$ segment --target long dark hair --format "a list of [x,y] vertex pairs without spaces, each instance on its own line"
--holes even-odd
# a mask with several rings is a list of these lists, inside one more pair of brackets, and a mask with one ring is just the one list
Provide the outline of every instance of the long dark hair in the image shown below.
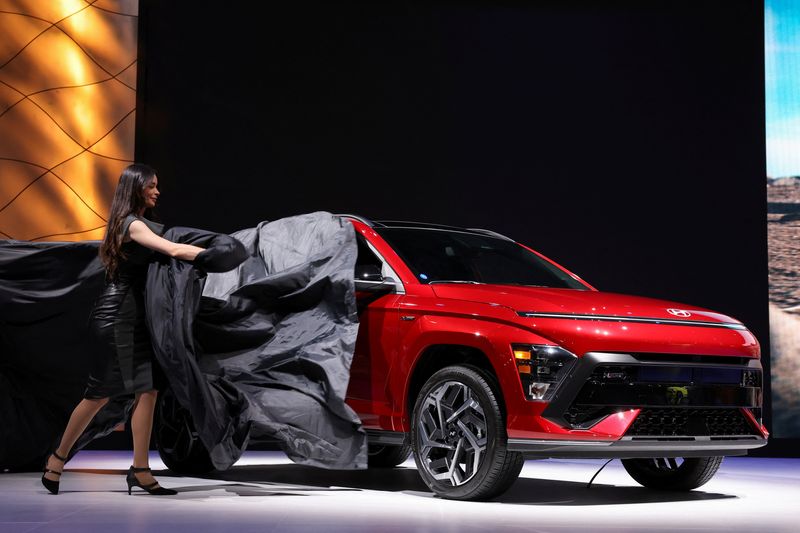
[[[112,280],[116,278],[118,268],[121,260],[127,258],[121,248],[124,236],[120,230],[125,218],[131,214],[138,215],[145,207],[144,187],[156,176],[155,169],[143,164],[132,164],[125,168],[120,176],[111,207],[105,234],[99,250],[100,258],[106,269],[107,279]],[[146,209],[143,214],[150,219],[150,210]]]

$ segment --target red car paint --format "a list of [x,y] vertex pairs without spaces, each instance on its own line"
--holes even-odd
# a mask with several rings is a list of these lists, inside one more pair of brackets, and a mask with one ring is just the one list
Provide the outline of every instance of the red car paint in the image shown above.
[[[507,434],[509,439],[606,441],[620,439],[639,414],[639,409],[628,409],[607,417],[589,429],[571,429],[542,416],[548,402],[526,400],[511,347],[515,343],[557,345],[580,357],[589,352],[629,352],[653,354],[701,354],[711,356],[759,359],[760,351],[757,339],[735,319],[712,311],[680,303],[598,291],[562,267],[533,251],[586,286],[586,290],[526,287],[502,285],[425,284],[420,282],[387,242],[367,224],[351,218],[358,235],[366,239],[399,276],[406,293],[384,295],[367,304],[360,312],[361,324],[352,366],[347,402],[358,413],[366,429],[408,433],[410,429],[410,414],[415,398],[409,397],[412,377],[421,357],[429,347],[439,345],[456,345],[478,349],[489,362],[499,384],[506,411]],[[765,438],[768,433],[747,408],[741,408],[750,424]],[[739,328],[709,327],[715,324],[727,324]],[[525,312],[534,312],[536,316],[520,316]]]

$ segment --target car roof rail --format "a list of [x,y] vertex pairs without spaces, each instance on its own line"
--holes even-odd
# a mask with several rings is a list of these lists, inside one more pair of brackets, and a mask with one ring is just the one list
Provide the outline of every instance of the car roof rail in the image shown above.
[[424,228],[448,230],[459,230],[463,231],[465,228],[461,227],[432,223],[412,221],[386,220],[376,221],[376,225],[383,227],[393,227],[416,228]]
[[471,231],[478,232],[487,235],[492,236],[513,242],[517,242],[512,238],[491,230],[480,228],[465,228]]
[[465,230],[485,235],[494,237],[513,242],[516,242],[509,237],[491,230],[480,228],[463,228],[454,226],[450,226],[438,224],[403,221],[373,221],[365,217],[358,215],[342,213],[333,215],[336,216],[350,218],[358,221],[372,228],[377,227],[383,227],[390,226],[394,223],[411,227],[427,227],[439,229]]
[[350,214],[334,214],[334,216],[350,218],[362,223],[370,227],[374,227],[375,224],[370,220],[366,218],[358,215]]

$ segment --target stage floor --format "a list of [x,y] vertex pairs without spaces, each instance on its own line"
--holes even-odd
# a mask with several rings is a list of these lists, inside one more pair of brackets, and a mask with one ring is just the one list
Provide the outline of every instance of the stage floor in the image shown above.
[[588,482],[605,460],[561,460],[527,461],[520,477],[507,493],[491,502],[458,502],[435,498],[420,481],[412,459],[397,469],[350,472],[322,470],[294,465],[281,452],[248,452],[230,471],[202,477],[170,477],[155,453],[150,463],[163,486],[180,490],[176,497],[152,497],[138,490],[128,497],[124,474],[131,461],[129,451],[83,451],[69,462],[58,497],[46,493],[35,473],[0,473],[0,532],[189,532],[224,531],[233,533],[293,531],[334,532],[378,532],[429,531],[433,532],[504,531],[568,532],[573,530],[670,532],[695,530],[736,532],[800,530],[800,459],[727,458],[717,475],[701,489],[685,493],[658,492],[639,487],[616,460],[606,467],[587,490]]

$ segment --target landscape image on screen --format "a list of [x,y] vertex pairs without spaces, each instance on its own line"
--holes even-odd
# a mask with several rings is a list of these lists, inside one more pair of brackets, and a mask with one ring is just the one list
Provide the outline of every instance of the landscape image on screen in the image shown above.
[[800,438],[800,332],[800,4],[793,0],[767,0],[765,4],[765,45],[766,121],[769,272],[769,298],[773,436],[780,438]]

